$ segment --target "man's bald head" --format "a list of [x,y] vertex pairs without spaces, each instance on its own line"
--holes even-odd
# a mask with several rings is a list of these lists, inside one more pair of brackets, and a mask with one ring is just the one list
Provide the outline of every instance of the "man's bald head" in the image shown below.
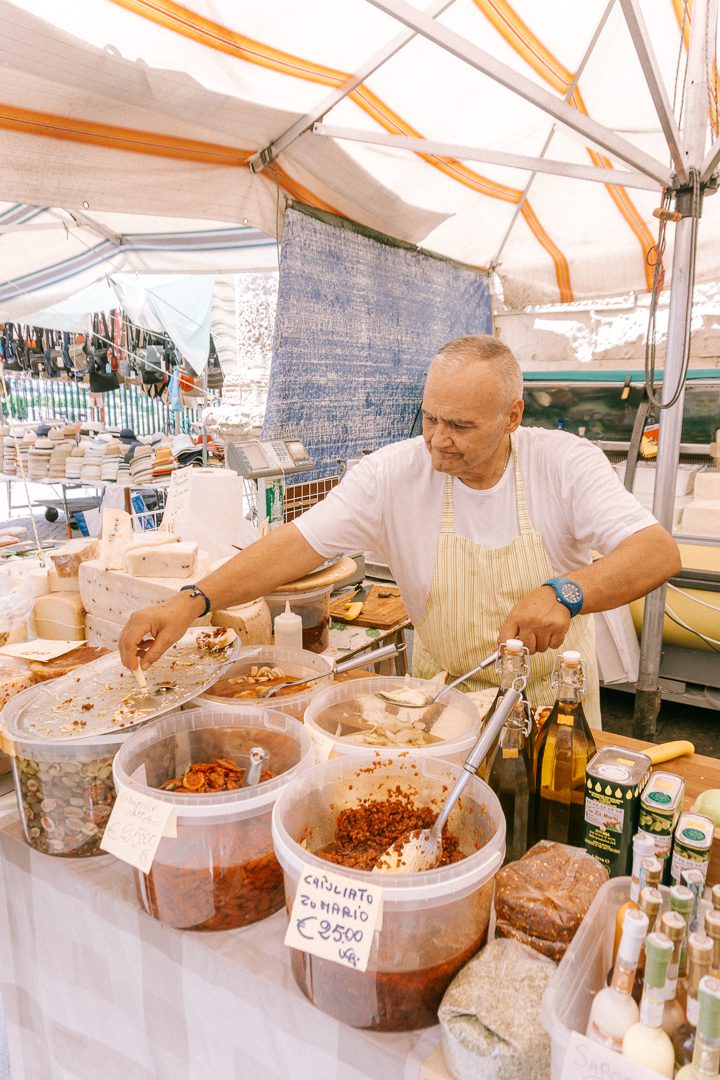
[[489,335],[470,335],[450,341],[439,349],[432,362],[431,369],[438,373],[442,369],[447,369],[449,373],[454,373],[465,367],[482,365],[493,378],[497,387],[499,411],[501,415],[505,415],[515,401],[523,398],[523,381],[521,368],[512,351],[496,337]]

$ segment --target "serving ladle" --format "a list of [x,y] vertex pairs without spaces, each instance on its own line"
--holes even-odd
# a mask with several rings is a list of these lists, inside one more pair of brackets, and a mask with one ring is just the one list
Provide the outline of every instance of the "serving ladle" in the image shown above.
[[412,831],[401,845],[399,839],[380,856],[372,872],[422,872],[436,867],[442,854],[442,831],[454,806],[471,777],[475,776],[478,768],[492,747],[506,720],[517,703],[522,700],[522,690],[525,684],[525,678],[518,678],[512,688],[507,689],[501,701],[463,764],[463,770],[447,797],[439,814],[432,826],[425,829]]
[[335,664],[327,672],[298,679],[278,683],[259,694],[256,700],[266,700],[281,690],[304,684],[315,683],[324,678],[376,662],[381,659],[397,655],[404,650],[407,646],[391,644]]
[[383,691],[378,691],[376,695],[392,704],[406,708],[426,708],[438,701],[440,697],[478,672],[493,664],[498,658],[500,650],[498,649],[484,659],[476,667],[456,679],[451,683],[441,688],[438,693],[432,695],[415,688],[399,688],[395,690]]

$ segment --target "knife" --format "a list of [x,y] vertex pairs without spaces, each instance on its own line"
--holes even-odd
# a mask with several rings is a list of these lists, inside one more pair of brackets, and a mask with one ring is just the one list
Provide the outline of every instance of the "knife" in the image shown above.
[[358,617],[362,611],[364,602],[367,597],[371,586],[364,587],[360,583],[355,589],[353,593],[346,598],[344,611],[341,617],[344,621],[348,622],[352,621]]

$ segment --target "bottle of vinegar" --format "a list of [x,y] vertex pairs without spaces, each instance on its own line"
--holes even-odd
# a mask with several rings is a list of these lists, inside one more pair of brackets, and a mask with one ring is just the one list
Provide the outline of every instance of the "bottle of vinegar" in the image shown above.
[[498,797],[506,820],[506,842],[505,863],[519,859],[526,853],[531,842],[529,829],[534,791],[533,768],[529,745],[531,716],[526,702],[520,700],[507,720],[500,734],[499,743],[490,762],[488,784]]
[[552,684],[557,693],[556,702],[538,737],[536,756],[536,786],[534,824],[534,840],[544,839],[582,847],[584,840],[584,801],[586,766],[597,749],[583,710],[581,700],[586,684],[583,661],[580,652],[566,651],[559,656],[552,674]]
[[688,972],[685,1001],[686,1020],[671,1036],[674,1045],[676,1064],[679,1068],[693,1061],[699,1012],[699,988],[701,980],[710,973],[712,960],[713,944],[709,938],[704,938],[695,933],[691,933],[688,942]]

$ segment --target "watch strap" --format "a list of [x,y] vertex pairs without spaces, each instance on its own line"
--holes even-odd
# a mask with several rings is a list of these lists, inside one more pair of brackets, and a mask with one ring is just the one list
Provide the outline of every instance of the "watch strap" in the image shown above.
[[549,586],[555,592],[556,600],[567,608],[570,614],[571,618],[580,613],[584,599],[582,587],[576,582],[569,578],[559,577],[554,577],[543,582],[543,586]]

